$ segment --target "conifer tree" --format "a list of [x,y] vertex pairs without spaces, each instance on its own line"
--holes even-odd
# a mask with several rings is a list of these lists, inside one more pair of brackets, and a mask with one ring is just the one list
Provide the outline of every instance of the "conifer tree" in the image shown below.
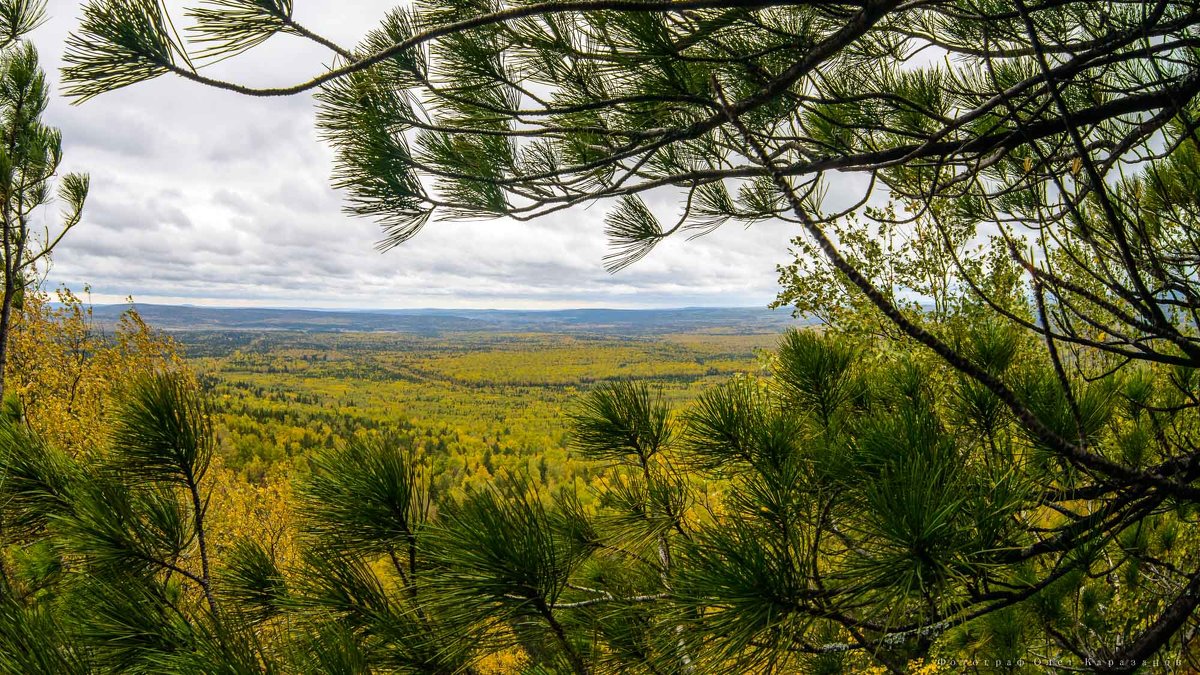
[[[381,221],[385,248],[404,242],[434,218],[536,218],[597,201],[608,204],[609,269],[634,264],[667,235],[703,235],[727,223],[782,219],[801,230],[779,302],[830,319],[826,333],[788,335],[769,380],[736,379],[676,418],[635,384],[600,388],[577,416],[578,451],[615,465],[605,512],[582,514],[569,494],[535,501],[521,484],[470,496],[447,509],[427,548],[434,587],[456,601],[431,621],[454,629],[421,633],[521,645],[544,666],[582,673],[612,667],[657,672],[838,670],[871,660],[896,673],[914,659],[955,653],[985,655],[1007,664],[1034,653],[1106,672],[1132,672],[1157,655],[1193,659],[1200,581],[1193,516],[1200,496],[1196,409],[1200,409],[1200,288],[1196,278],[1200,144],[1196,136],[1200,7],[1189,1],[960,0],[819,2],[676,0],[582,0],[578,2],[429,1],[397,8],[357,45],[337,45],[294,19],[290,1],[218,0],[196,4],[185,41],[157,1],[90,0],[67,51],[68,92],[80,100],[166,74],[257,97],[315,93],[324,135],[337,154],[334,184],[346,192],[349,211]],[[247,52],[279,32],[329,48],[334,62],[304,82],[261,89],[211,77],[206,63]],[[330,626],[313,652],[365,660],[379,626],[365,622]],[[353,599],[355,616],[385,617],[376,582],[347,561],[347,587],[328,596]],[[650,208],[671,193],[679,199],[673,215]],[[696,491],[695,476],[705,476],[723,496]]]
[[[783,337],[767,377],[737,377],[678,410],[642,382],[609,382],[584,395],[572,413],[573,448],[605,471],[589,508],[572,489],[545,495],[520,476],[434,499],[429,489],[430,457],[408,444],[412,438],[373,432],[311,456],[311,471],[299,480],[300,561],[284,564],[265,543],[248,537],[217,551],[209,543],[213,433],[206,403],[184,372],[144,376],[128,386],[115,407],[110,445],[73,457],[45,444],[22,425],[0,422],[0,671],[56,673],[63,662],[83,672],[483,672],[498,655],[516,653],[530,672],[818,672],[905,671],[918,662],[1009,664],[981,669],[1041,672],[1036,657],[1103,672],[1131,672],[1157,658],[1195,666],[1186,571],[1195,562],[1194,506],[1183,499],[1167,501],[1154,489],[1114,490],[1066,464],[1019,423],[991,393],[938,359],[911,353],[902,339],[884,343],[847,332],[792,331]],[[1081,389],[1076,401],[1092,447],[1137,466],[1161,451],[1153,437],[1193,427],[1195,410],[1180,404],[1175,371],[1137,370]],[[1037,357],[1043,345],[1016,329],[994,322],[964,322],[954,330],[975,364],[1013,384],[1042,417],[1069,429],[1072,407],[1056,388],[1053,364]]]
[[0,257],[3,263],[3,288],[0,297],[0,399],[4,397],[5,372],[14,308],[18,308],[39,264],[45,267],[51,252],[69,230],[79,223],[88,189],[88,178],[80,174],[66,174],[59,183],[58,196],[64,203],[61,223],[52,230],[49,226],[40,232],[33,216],[53,200],[53,182],[61,161],[61,136],[57,130],[43,124],[41,119],[48,102],[50,90],[43,71],[39,68],[37,52],[23,37],[39,25],[43,18],[44,4],[43,0],[6,0],[0,4],[0,229]]

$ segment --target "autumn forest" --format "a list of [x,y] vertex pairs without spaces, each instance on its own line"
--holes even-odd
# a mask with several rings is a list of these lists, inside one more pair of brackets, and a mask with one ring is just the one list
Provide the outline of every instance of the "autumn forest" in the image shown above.
[[364,31],[351,24],[377,0],[0,0],[0,674],[673,674],[1200,673],[1200,4],[1193,0],[383,0]]

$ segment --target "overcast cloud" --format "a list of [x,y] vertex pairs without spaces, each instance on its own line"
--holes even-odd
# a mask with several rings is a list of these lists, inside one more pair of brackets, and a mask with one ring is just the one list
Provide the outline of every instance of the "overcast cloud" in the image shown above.
[[[601,265],[606,252],[600,207],[557,214],[531,224],[501,220],[468,223],[435,221],[407,244],[384,254],[374,249],[381,232],[374,222],[343,215],[340,195],[328,187],[332,154],[315,138],[312,98],[250,99],[165,77],[73,106],[56,96],[46,117],[63,131],[66,169],[90,172],[93,185],[84,222],[59,246],[48,282],[78,289],[89,283],[95,302],[116,302],[130,295],[140,302],[306,307],[466,307],[497,308],[725,306],[766,305],[776,294],[775,265],[786,261],[791,225],[770,222],[746,229],[734,224],[700,240],[668,239],[639,264],[612,276]],[[213,72],[251,84],[287,84],[316,73],[328,56],[298,39],[278,35],[261,48],[218,66]],[[296,0],[297,19],[348,45],[354,42],[397,0]],[[49,74],[57,82],[64,38],[77,23],[80,3],[70,0],[49,0],[50,21],[33,35]]]

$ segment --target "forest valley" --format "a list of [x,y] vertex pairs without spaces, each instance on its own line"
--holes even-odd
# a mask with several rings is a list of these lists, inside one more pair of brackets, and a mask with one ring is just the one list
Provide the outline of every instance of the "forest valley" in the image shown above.
[[[0,673],[346,673],[653,675],[837,673],[1200,673],[1200,4],[1193,0],[427,0],[398,3],[352,43],[313,24],[287,0],[82,0],[61,50],[60,92],[98,116],[115,91],[177,85],[245,100],[312,98],[311,114],[346,215],[374,220],[400,271],[408,240],[457,220],[483,221],[505,238],[536,219],[553,228],[601,228],[608,247],[595,266],[624,275],[670,237],[695,239],[732,226],[789,228],[774,305],[797,320],[780,332],[686,331],[631,335],[510,331],[158,331],[132,309],[103,331],[84,299],[45,283],[62,241],[86,236],[90,177],[64,171],[62,132],[42,122],[53,90],[28,37],[46,19],[40,0],[0,2]],[[262,59],[264,41],[297,40],[318,55],[294,81]],[[647,275],[669,289],[728,278],[701,256]],[[291,249],[263,240],[271,261],[343,233],[331,223],[286,233]],[[160,296],[213,282],[183,263],[162,274]],[[179,119],[155,119],[165,134],[233,145]],[[164,231],[122,221],[119,236],[158,237]]]

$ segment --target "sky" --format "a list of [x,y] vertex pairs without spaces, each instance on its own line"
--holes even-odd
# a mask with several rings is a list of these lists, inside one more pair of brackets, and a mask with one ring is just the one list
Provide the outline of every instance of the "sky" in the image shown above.
[[[381,253],[374,248],[382,233],[375,222],[342,214],[342,195],[328,187],[333,155],[317,138],[311,96],[254,100],[166,76],[73,106],[57,92],[45,117],[64,134],[64,170],[89,172],[92,186],[83,222],[57,248],[47,286],[90,287],[93,303],[121,302],[129,296],[142,303],[323,308],[509,308],[765,306],[777,293],[776,265],[788,262],[788,240],[797,233],[787,223],[764,223],[745,228],[735,222],[700,240],[667,239],[642,261],[613,276],[604,270],[603,206],[580,208],[529,223],[506,220],[431,223],[406,245]],[[280,35],[254,50],[211,68],[211,74],[253,85],[290,84],[319,72],[330,56],[304,40]],[[296,20],[342,43],[354,44],[397,0],[296,0]],[[64,39],[77,23],[81,3],[73,0],[48,0],[49,21],[31,36],[56,89]],[[177,22],[183,23],[182,2],[167,1]],[[51,225],[56,209],[49,209],[44,222]]]

